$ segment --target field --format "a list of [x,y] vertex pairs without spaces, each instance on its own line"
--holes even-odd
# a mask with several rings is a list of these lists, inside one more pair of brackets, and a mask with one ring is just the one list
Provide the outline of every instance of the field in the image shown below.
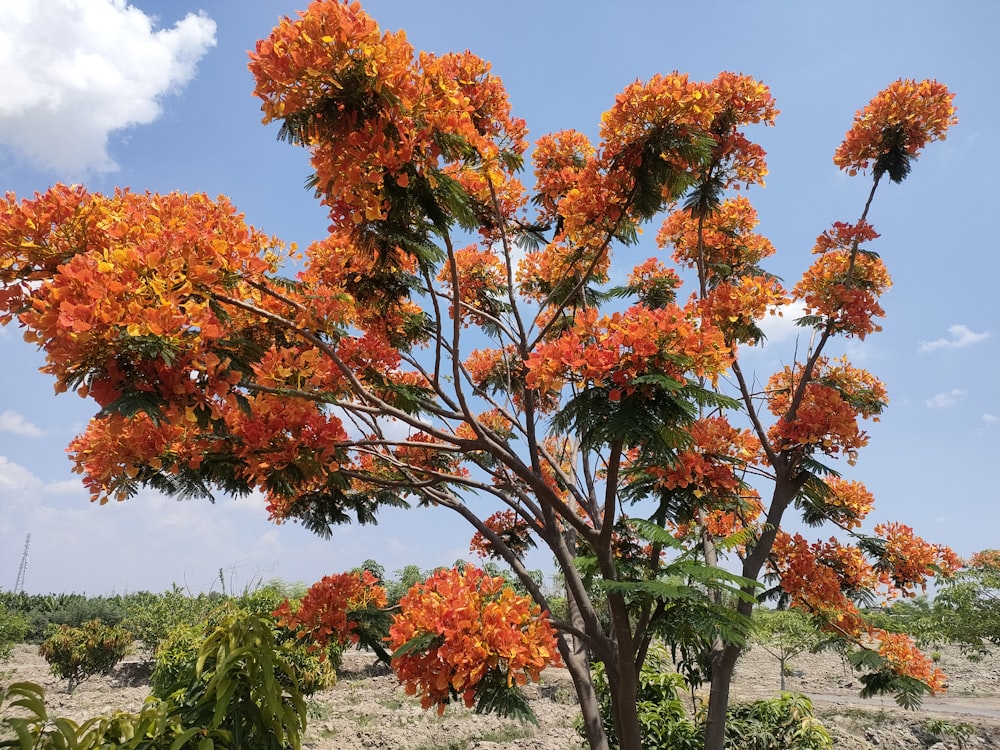
[[[419,702],[405,694],[394,678],[366,652],[347,651],[336,687],[313,696],[309,705],[309,723],[303,747],[315,750],[339,750],[343,748],[397,748],[401,750],[498,750],[503,747],[524,750],[568,750],[581,747],[572,724],[578,712],[572,687],[565,670],[548,669],[541,684],[528,689],[540,726],[525,725],[450,706],[443,716],[420,709]],[[857,679],[835,654],[803,654],[793,661],[787,688],[813,697],[818,716],[835,737],[837,750],[899,750],[932,746],[938,750],[954,748],[1000,748],[1000,661],[995,657],[973,665],[954,650],[942,649],[940,665],[949,675],[949,692],[928,700],[918,712],[902,711],[889,699],[859,700]],[[137,711],[148,693],[148,665],[131,656],[108,677],[96,677],[84,683],[72,694],[67,694],[62,683],[49,674],[47,665],[33,646],[21,645],[1,668],[4,683],[25,679],[43,684],[48,696],[50,714],[79,720],[117,709]],[[735,688],[738,699],[775,695],[779,688],[778,664],[759,648],[748,653],[739,664]]]

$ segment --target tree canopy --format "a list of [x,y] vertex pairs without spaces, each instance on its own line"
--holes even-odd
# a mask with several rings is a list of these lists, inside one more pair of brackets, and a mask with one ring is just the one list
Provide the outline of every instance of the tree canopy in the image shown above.
[[[722,748],[729,684],[755,602],[773,593],[815,616],[822,627],[860,649],[872,691],[894,691],[909,703],[944,679],[907,639],[866,624],[859,602],[908,594],[958,564],[949,549],[923,541],[901,522],[862,527],[875,500],[860,482],[839,476],[868,442],[863,420],[878,420],[888,399],[877,377],[831,352],[833,340],[860,340],[880,330],[880,296],[891,284],[868,213],[879,187],[905,179],[922,149],[955,123],[953,95],[938,81],[896,80],[858,112],[833,162],[849,174],[867,177],[858,219],[836,221],[816,238],[813,263],[790,289],[763,267],[776,248],[756,230],[758,218],[746,194],[767,176],[766,154],[747,134],[752,126],[773,126],[779,111],[768,87],[750,76],[726,72],[707,82],[674,71],[626,86],[602,118],[596,144],[575,129],[544,135],[531,144],[490,64],[470,53],[415,53],[403,33],[386,32],[357,4],[318,0],[293,19],[285,18],[249,56],[265,122],[281,122],[279,137],[310,152],[316,196],[329,209],[330,235],[301,251],[247,224],[225,197],[119,191],[105,196],[62,185],[23,201],[10,194],[0,205],[0,322],[16,321],[42,350],[57,387],[93,399],[99,410],[69,451],[95,501],[127,500],[143,485],[184,497],[262,492],[275,522],[296,521],[323,535],[344,522],[375,523],[380,508],[416,503],[449,509],[469,521],[480,550],[506,562],[542,610],[553,608],[522,559],[532,543],[550,552],[566,584],[567,617],[555,623],[561,657],[574,678],[591,747],[607,747],[588,666],[592,658],[607,670],[619,746],[638,749],[642,740],[634,709],[639,671],[653,637],[700,647],[711,689],[705,747]],[[795,300],[807,311],[797,322],[811,342],[768,379],[744,370],[740,353],[763,342],[760,321]],[[838,530],[824,542],[785,530],[790,517]],[[636,263],[641,232],[655,219],[657,253]]]

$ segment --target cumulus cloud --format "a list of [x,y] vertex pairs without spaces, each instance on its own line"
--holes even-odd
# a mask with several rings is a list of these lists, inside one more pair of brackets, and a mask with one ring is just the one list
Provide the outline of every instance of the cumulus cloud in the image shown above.
[[765,346],[793,339],[798,336],[803,335],[807,338],[810,334],[810,329],[797,326],[794,322],[805,314],[804,304],[800,302],[795,302],[776,308],[771,314],[756,322],[765,335]]
[[948,336],[933,340],[919,343],[919,351],[924,353],[942,349],[952,349],[963,348],[982,341],[990,337],[990,332],[986,331],[979,333],[972,331],[966,325],[956,324],[947,328]]
[[951,390],[937,394],[929,399],[925,400],[925,405],[929,408],[946,408],[955,404],[965,395],[965,391],[958,389],[951,389]]
[[24,416],[8,410],[0,413],[0,432],[6,432],[27,437],[39,437],[45,433],[35,425],[25,420]]
[[997,416],[991,413],[983,413],[982,418],[983,422],[989,425],[995,424],[998,420]]
[[36,166],[74,177],[85,173],[113,171],[117,166],[108,151],[108,134],[121,129],[154,121],[161,113],[159,98],[180,88],[193,77],[197,62],[215,42],[216,23],[206,16],[189,14],[169,29],[154,29],[154,19],[122,0],[4,0],[0,5],[0,78],[3,82],[3,95],[0,99],[0,143]]

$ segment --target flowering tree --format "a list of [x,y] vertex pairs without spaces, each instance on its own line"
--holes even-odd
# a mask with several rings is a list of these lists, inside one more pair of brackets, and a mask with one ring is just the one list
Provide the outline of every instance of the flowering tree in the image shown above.
[[[202,195],[96,194],[63,185],[20,203],[10,194],[0,207],[0,320],[24,326],[26,339],[44,349],[57,388],[93,398],[101,410],[69,450],[95,500],[126,499],[144,485],[182,495],[263,492],[275,521],[296,520],[321,534],[350,519],[371,523],[381,507],[414,501],[455,511],[473,525],[477,546],[507,562],[543,611],[550,604],[521,561],[531,542],[550,552],[567,585],[568,617],[557,623],[559,651],[578,692],[590,747],[608,747],[588,667],[591,658],[606,665],[619,747],[641,747],[635,704],[638,671],[653,636],[671,637],[677,612],[699,610],[711,682],[705,747],[722,748],[731,677],[763,575],[777,576],[784,594],[834,634],[857,645],[870,690],[893,690],[909,701],[941,680],[907,641],[869,627],[854,603],[868,594],[903,595],[956,563],[948,550],[922,541],[900,523],[860,530],[873,499],[858,482],[839,479],[833,460],[851,465],[868,439],[858,421],[879,418],[887,397],[877,378],[827,351],[837,339],[863,338],[878,330],[879,296],[890,284],[867,214],[880,185],[905,178],[917,154],[955,121],[951,94],[938,82],[897,81],[859,112],[834,161],[840,168],[874,178],[859,220],[835,223],[816,240],[816,262],[790,291],[760,266],[775,248],[756,232],[755,211],[739,189],[763,184],[766,154],[745,135],[748,126],[772,125],[778,112],[765,84],[727,72],[706,83],[673,72],[627,86],[601,120],[598,144],[572,129],[541,137],[533,145],[534,184],[529,191],[518,178],[528,149],[524,122],[513,117],[501,81],[474,54],[416,55],[402,33],[385,32],[356,4],[319,0],[259,42],[249,61],[266,121],[280,121],[280,137],[311,151],[316,193],[330,213],[330,235],[300,254],[246,224],[227,201]],[[762,342],[758,321],[793,299],[804,304],[811,345],[757,391],[739,352]],[[678,303],[681,276],[657,257],[638,263],[622,287],[610,287],[612,253],[637,245],[641,226],[659,219],[658,243],[693,284],[691,297]],[[811,542],[782,528],[788,514],[844,531],[824,542]],[[293,279],[278,275],[288,257],[300,265]],[[413,685],[429,679],[414,662]],[[740,578],[721,566],[735,558]]]

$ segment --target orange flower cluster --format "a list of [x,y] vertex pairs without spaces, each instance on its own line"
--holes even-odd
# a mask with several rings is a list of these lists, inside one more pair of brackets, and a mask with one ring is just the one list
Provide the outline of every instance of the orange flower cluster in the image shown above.
[[[687,75],[675,72],[667,76],[658,75],[645,82],[635,82],[618,95],[614,107],[602,116],[601,137],[603,142],[602,157],[608,163],[617,163],[626,168],[634,167],[646,138],[657,130],[671,128],[674,132],[711,135],[716,141],[712,162],[718,166],[727,165],[726,185],[759,183],[767,172],[763,150],[748,141],[737,129],[743,126],[763,122],[771,125],[778,113],[768,87],[748,76],[724,72],[711,82],[692,83]],[[679,154],[663,153],[660,157],[683,170],[695,167]]]
[[701,218],[684,209],[674,211],[663,222],[656,239],[659,247],[673,246],[673,258],[679,265],[690,268],[697,268],[700,261],[705,266],[709,280],[716,281],[752,272],[763,259],[774,254],[775,248],[767,238],[753,231],[759,224],[757,213],[746,196],[739,196],[722,202],[716,211]]
[[[509,306],[505,266],[495,252],[479,249],[477,244],[455,251],[454,258],[457,269],[458,299],[461,309],[459,316],[466,327],[472,324],[481,325],[490,320],[498,319],[503,310]],[[451,269],[446,264],[438,274],[438,280],[442,282],[446,289],[451,290],[453,282]],[[453,319],[456,314],[453,304],[449,309]]]
[[899,79],[877,94],[865,108],[857,112],[852,126],[834,155],[834,164],[852,175],[876,162],[893,146],[892,139],[897,138],[910,156],[915,157],[927,143],[945,139],[948,128],[957,123],[953,103],[954,95],[944,85],[932,80],[915,81],[910,79]]
[[691,447],[678,452],[675,462],[671,465],[650,467],[648,472],[657,477],[658,484],[666,489],[686,488],[699,498],[705,497],[709,503],[732,497],[742,486],[741,474],[744,468],[755,461],[759,452],[759,444],[750,431],[734,428],[724,416],[697,419],[690,427]]
[[317,185],[336,225],[346,227],[387,218],[392,191],[409,189],[414,179],[427,180],[432,187],[449,164],[457,174],[467,167],[495,169],[501,152],[520,154],[524,149],[524,122],[511,118],[509,103],[501,82],[489,73],[489,64],[468,52],[438,56],[422,53],[417,61],[404,33],[383,32],[358,4],[329,0],[316,0],[294,20],[286,18],[251,52],[249,67],[256,81],[255,93],[263,102],[264,121],[283,120],[292,138],[311,148]]
[[823,505],[830,519],[845,529],[852,529],[860,527],[862,521],[870,512],[874,504],[874,497],[861,482],[844,480],[838,477],[830,477],[824,481],[830,492]]
[[299,639],[309,639],[311,647],[326,647],[332,640],[342,645],[358,641],[357,622],[350,619],[351,613],[367,609],[384,609],[387,605],[386,591],[369,571],[357,571],[326,576],[311,586],[295,610],[287,599],[272,613],[279,627],[295,631]]
[[565,130],[543,136],[535,143],[532,158],[535,168],[535,201],[540,208],[539,221],[549,222],[554,220],[558,212],[558,201],[578,185],[582,169],[595,154],[596,150],[585,135],[576,130]]
[[985,571],[1000,572],[1000,550],[996,549],[987,549],[974,553],[967,562],[967,567]]
[[827,627],[845,637],[860,641],[864,637],[880,641],[879,652],[886,660],[891,671],[921,680],[935,692],[943,688],[943,676],[913,645],[907,636],[891,635],[866,623],[854,603],[854,599],[877,593],[889,599],[911,592],[914,584],[925,581],[933,572],[949,574],[957,568],[959,561],[949,549],[928,544],[912,536],[911,530],[892,523],[889,529],[876,526],[876,533],[888,533],[884,554],[872,565],[858,547],[847,546],[832,538],[828,542],[810,544],[798,534],[778,533],[770,563],[771,569],[779,575],[782,588],[789,594],[793,606],[800,607],[820,617]]
[[[697,519],[681,523],[670,522],[675,538],[685,539],[700,525],[705,533],[714,539],[726,539],[748,528],[757,528],[761,517],[764,511],[764,507],[756,490],[749,488],[721,503],[709,501],[703,508],[704,513]],[[736,549],[742,555],[746,550],[746,544],[739,544]]]
[[[630,84],[616,99],[614,106],[602,116],[601,144],[597,150],[577,131],[564,131],[540,140],[535,156],[537,196],[543,222],[557,221],[558,233],[545,249],[529,255],[518,271],[518,281],[526,292],[542,300],[574,269],[593,266],[596,280],[603,280],[608,267],[607,247],[610,239],[648,217],[649,205],[640,210],[631,203],[636,195],[634,170],[644,166],[643,159],[657,158],[677,172],[700,173],[705,165],[693,159],[688,147],[658,145],[667,134],[679,144],[708,138],[715,142],[712,159],[713,178],[727,185],[759,183],[767,172],[763,151],[738,132],[742,126],[762,122],[771,124],[778,111],[767,87],[749,77],[725,72],[709,83],[693,83],[685,74],[676,73]],[[666,180],[660,196],[664,207],[680,198],[676,181]],[[650,148],[656,148],[656,156],[649,155]]]
[[650,258],[632,269],[628,277],[627,286],[637,294],[641,302],[648,307],[661,307],[664,303],[673,301],[675,296],[675,289],[681,285],[681,279],[673,269],[666,266],[655,258]]
[[[484,520],[484,524],[501,538],[504,542],[518,558],[522,558],[527,551],[536,545],[530,536],[530,525],[512,509],[496,512]],[[484,558],[489,557],[501,558],[493,545],[481,532],[477,531],[470,541],[470,551]]]
[[890,669],[898,674],[917,679],[927,685],[932,695],[944,692],[946,685],[946,676],[928,657],[917,648],[910,636],[904,633],[891,633],[879,628],[871,628],[869,636],[878,641],[878,652],[886,661]]
[[528,387],[544,391],[558,388],[566,381],[610,385],[612,400],[637,391],[634,378],[647,373],[663,374],[683,384],[689,376],[706,377],[714,382],[730,363],[730,352],[718,330],[699,323],[694,315],[673,305],[657,309],[635,305],[624,312],[598,318],[598,312],[592,308],[578,311],[572,327],[556,339],[540,344],[526,362]]
[[409,470],[419,476],[426,472],[430,474],[443,473],[448,473],[460,476],[466,475],[468,470],[461,466],[462,455],[449,444],[434,436],[419,431],[409,436],[405,443],[395,448],[395,458]]
[[806,313],[823,317],[833,332],[864,339],[867,334],[882,330],[872,319],[885,316],[877,300],[891,285],[889,274],[882,260],[873,254],[859,251],[859,244],[879,237],[870,225],[863,221],[856,225],[838,223],[818,237],[813,252],[821,254],[793,289],[794,298],[804,301]]
[[[13,195],[0,202],[0,323],[9,322],[14,315],[27,330],[24,337],[45,349],[48,361],[45,371],[55,376],[59,391],[96,361],[106,362],[107,340],[154,337],[183,350],[184,372],[194,369],[217,378],[230,363],[208,353],[205,344],[226,334],[211,304],[211,291],[231,288],[239,275],[260,275],[276,268],[278,242],[246,225],[241,215],[222,197],[214,201],[204,195],[116,193],[108,197],[58,185],[43,194],[17,204]],[[240,292],[251,300],[260,297],[250,289]]]
[[[824,550],[820,543],[810,544],[800,534],[790,535],[785,532],[778,532],[773,549],[772,565],[780,577],[782,589],[789,595],[794,606],[799,606],[818,614],[840,630],[850,634],[858,632],[861,626],[861,620],[857,608],[846,596],[837,568],[829,563],[838,561],[830,556],[844,549],[831,540],[833,545]],[[877,582],[869,568],[868,575],[861,576],[863,570],[851,565],[855,580],[863,579],[869,583]],[[846,570],[848,566],[840,565],[840,570]]]
[[771,275],[742,276],[738,280],[721,282],[711,289],[700,304],[706,320],[725,333],[727,342],[757,344],[764,335],[755,324],[789,301],[779,280]]
[[723,182],[724,186],[739,189],[741,185],[764,184],[764,178],[768,173],[764,150],[757,144],[750,142],[739,129],[743,126],[762,123],[771,126],[779,113],[769,87],[749,76],[722,71],[710,85],[717,98],[717,113],[710,131],[716,140],[712,161],[715,168],[723,170],[725,175]]
[[867,443],[869,437],[858,427],[858,417],[871,418],[876,421],[887,400],[884,385],[867,371],[851,367],[844,359],[831,362],[822,356],[816,364],[811,381],[805,385],[802,398],[794,413],[790,412],[802,369],[800,365],[788,366],[771,376],[768,385],[768,408],[778,419],[769,432],[772,441],[781,451],[801,446],[817,449],[828,455],[844,454],[852,465],[856,461],[857,451]]
[[[461,696],[467,706],[474,705],[479,682],[492,670],[499,670],[505,675],[508,686],[538,680],[540,673],[547,665],[559,663],[554,632],[545,614],[526,597],[516,594],[500,577],[491,577],[471,565],[463,569],[440,570],[424,582],[416,584],[400,601],[401,612],[394,618],[388,641],[393,652],[392,666],[409,695],[419,694],[424,709],[436,705],[440,714],[452,699]],[[424,650],[399,651],[408,644],[427,635],[434,638]]]
[[904,595],[913,595],[917,586],[925,592],[928,579],[933,575],[950,576],[961,567],[961,559],[949,548],[943,545],[929,543],[913,534],[913,528],[897,522],[891,522],[874,526],[874,533],[883,540],[884,550],[878,565]]

